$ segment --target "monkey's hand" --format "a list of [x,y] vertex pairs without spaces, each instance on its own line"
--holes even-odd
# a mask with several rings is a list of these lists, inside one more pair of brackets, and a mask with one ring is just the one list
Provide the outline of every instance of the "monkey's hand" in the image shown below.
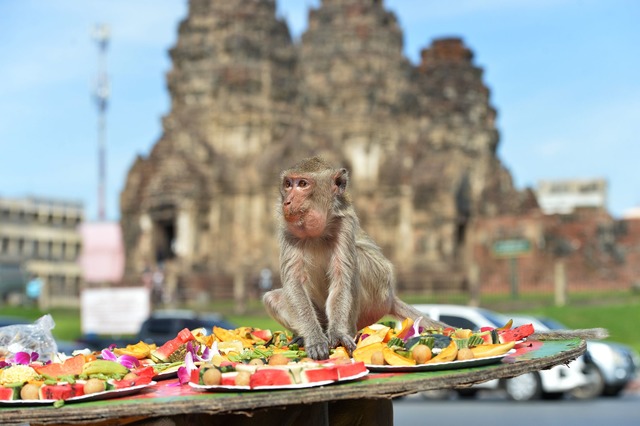
[[331,348],[335,348],[339,346],[343,346],[347,351],[351,355],[353,351],[357,347],[355,341],[353,337],[346,333],[333,332],[329,332],[329,342]]
[[309,338],[304,338],[305,345],[304,347],[306,352],[309,357],[315,360],[323,360],[329,358],[329,340],[323,335],[313,339]]
[[298,335],[294,335],[292,339],[289,343],[289,345],[296,344],[301,347],[305,347],[304,340],[304,338],[303,337]]

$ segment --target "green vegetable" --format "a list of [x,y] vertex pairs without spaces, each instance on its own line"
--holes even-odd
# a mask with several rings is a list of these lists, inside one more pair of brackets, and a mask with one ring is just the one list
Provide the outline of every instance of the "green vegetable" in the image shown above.
[[397,337],[393,337],[388,341],[387,345],[388,347],[393,349],[396,348],[405,348],[405,342],[401,339]]
[[484,341],[482,337],[480,335],[476,334],[473,334],[469,337],[468,342],[468,347],[472,347],[480,345],[484,343]]

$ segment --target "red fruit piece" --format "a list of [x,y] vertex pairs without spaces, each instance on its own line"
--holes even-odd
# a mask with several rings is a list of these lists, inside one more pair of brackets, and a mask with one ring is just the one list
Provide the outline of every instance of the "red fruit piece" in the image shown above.
[[516,341],[522,340],[527,337],[534,333],[534,328],[532,324],[526,324],[513,328],[505,330],[499,332],[499,338],[501,343]]
[[250,387],[253,388],[259,386],[275,386],[292,384],[292,379],[288,370],[284,369],[270,368],[262,368],[252,374],[250,380]]

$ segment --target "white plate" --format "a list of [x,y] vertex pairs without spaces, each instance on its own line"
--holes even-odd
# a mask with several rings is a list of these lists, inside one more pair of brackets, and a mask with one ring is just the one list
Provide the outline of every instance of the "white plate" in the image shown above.
[[350,376],[338,379],[338,382],[345,382],[355,380],[365,376],[369,374],[369,371],[367,370],[364,371],[355,375]]
[[[150,383],[138,385],[126,388],[110,390],[74,397],[64,400],[65,404],[69,403],[93,401],[123,397],[134,394],[145,388],[155,385],[156,381],[151,381]],[[10,406],[33,405],[51,405],[57,401],[52,399],[48,399],[46,400],[4,400],[0,401],[0,406]]]
[[271,390],[282,390],[299,389],[315,387],[327,385],[334,383],[351,381],[358,379],[367,375],[370,372],[366,370],[355,375],[339,379],[337,381],[331,380],[320,381],[296,384],[260,386],[252,388],[248,386],[224,385],[202,385],[189,382],[189,386],[197,390],[208,391],[248,391]]
[[153,376],[154,381],[155,380],[163,380],[177,377],[178,368],[173,369],[173,368],[168,371],[163,371]]
[[510,351],[504,354],[490,357],[476,358],[468,360],[460,360],[428,364],[424,364],[405,366],[379,365],[365,364],[368,369],[373,372],[411,372],[434,371],[452,369],[465,368],[481,366],[492,364],[498,362],[510,354],[516,352],[512,348]]
[[189,382],[189,385],[196,390],[211,391],[242,391],[265,390],[275,390],[298,389],[321,386],[333,383],[335,381],[329,380],[324,381],[312,382],[307,383],[297,384],[280,385],[260,386],[252,388],[248,386],[224,385],[201,385]]

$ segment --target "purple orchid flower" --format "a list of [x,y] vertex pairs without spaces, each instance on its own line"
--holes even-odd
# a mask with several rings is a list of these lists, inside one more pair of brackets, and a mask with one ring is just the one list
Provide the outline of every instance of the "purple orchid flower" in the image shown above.
[[420,327],[420,323],[423,318],[422,316],[417,318],[414,322],[410,331],[404,336],[403,341],[407,341],[411,338],[415,336],[419,336],[424,328]]
[[21,351],[16,353],[11,357],[6,360],[12,363],[23,365],[28,365],[35,361],[39,358],[39,353],[35,352],[28,353],[28,352]]
[[180,367],[177,372],[178,378],[181,385],[187,384],[190,380],[191,372],[198,368],[193,361],[193,357],[191,352],[187,352],[185,359],[185,365]]
[[130,369],[140,366],[140,362],[136,357],[129,355],[124,355],[118,356],[114,354],[111,350],[107,349],[103,349],[101,352],[101,357],[106,360],[115,361]]

